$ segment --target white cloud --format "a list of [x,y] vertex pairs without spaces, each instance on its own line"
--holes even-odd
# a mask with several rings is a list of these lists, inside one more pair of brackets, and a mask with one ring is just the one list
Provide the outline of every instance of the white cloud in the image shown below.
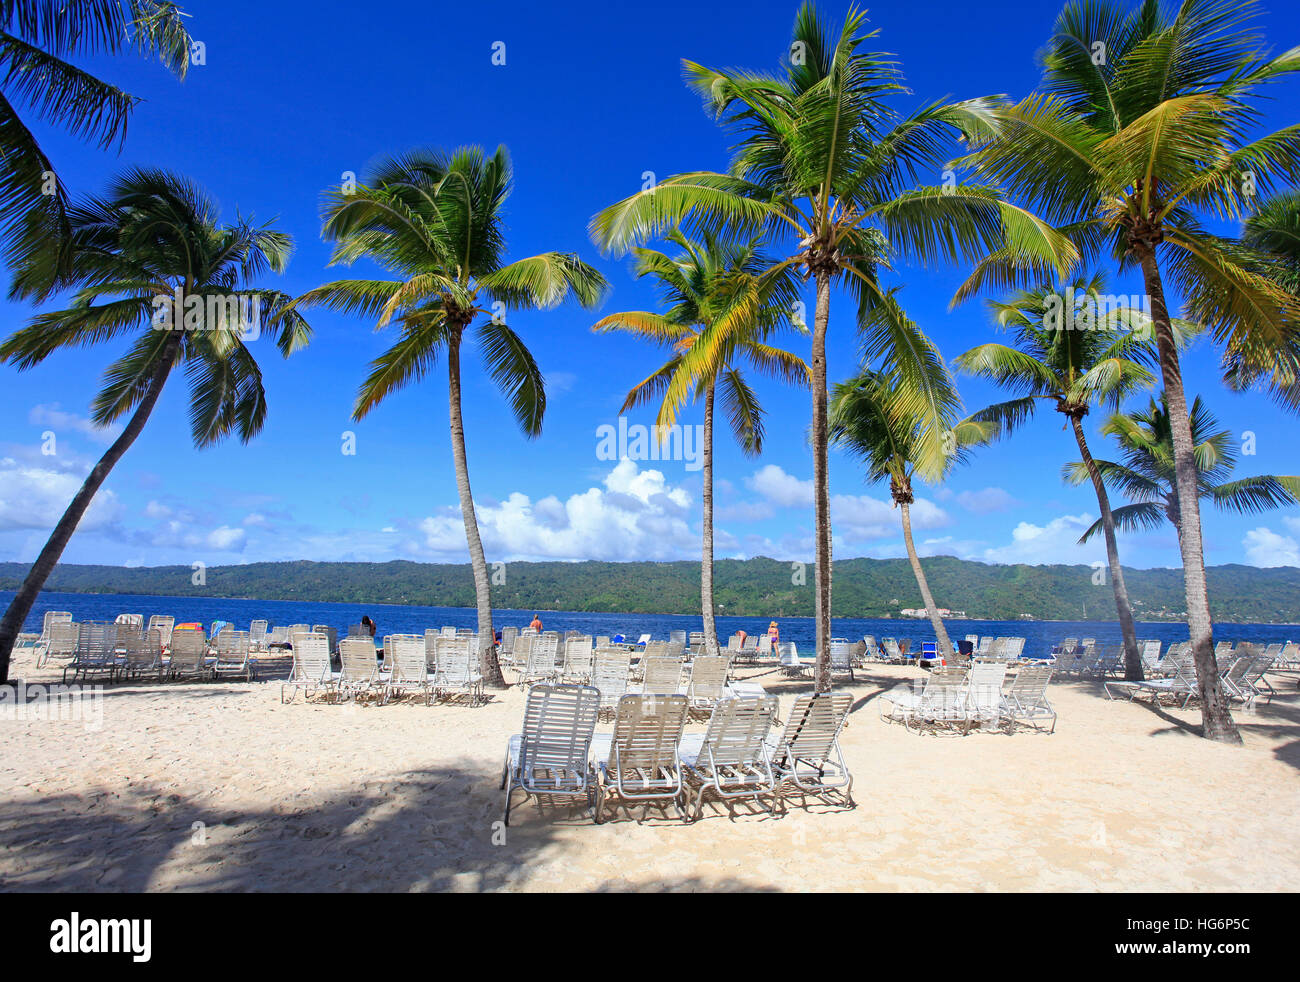
[[[1300,545],[1295,538],[1275,533],[1266,527],[1258,527],[1247,532],[1242,541],[1248,564],[1259,567],[1300,566]],[[1286,520],[1289,527],[1294,527],[1291,520]]]
[[956,495],[956,499],[959,505],[969,511],[979,514],[985,514],[1009,509],[1020,503],[1004,489],[999,487],[987,487],[978,491],[963,491]]
[[772,503],[783,507],[802,506],[811,506],[813,502],[813,481],[798,479],[786,473],[779,465],[770,464],[763,467],[745,481],[746,486],[760,494],[763,498]]
[[70,413],[61,410],[59,403],[35,405],[29,413],[28,420],[33,425],[50,427],[58,435],[59,431],[72,430],[104,444],[111,443],[121,432],[122,427],[117,423],[103,428],[87,418]]
[[[693,525],[693,498],[686,490],[668,484],[662,471],[641,469],[625,457],[605,476],[602,488],[594,487],[561,501],[552,495],[533,503],[529,496],[515,491],[500,503],[477,505],[476,510],[484,546],[491,559],[600,559],[612,561],[678,559],[698,552],[698,537]],[[465,552],[464,526],[458,509],[448,506],[441,514],[425,518],[419,525],[427,551],[463,556]]]
[[242,551],[246,539],[246,531],[241,528],[233,528],[226,526],[221,526],[210,532],[206,538],[207,546],[222,551]]
[[1105,558],[1104,546],[1100,537],[1095,538],[1085,545],[1078,545],[1077,540],[1094,521],[1091,515],[1085,513],[1077,515],[1064,515],[1053,519],[1043,526],[1021,521],[1013,530],[1011,543],[1004,546],[988,548],[983,551],[983,560],[998,563],[1021,563],[1034,565],[1091,563]]
[[[0,459],[0,529],[21,529],[52,530],[83,483],[84,477],[71,473],[19,463],[11,458]],[[102,528],[113,524],[121,518],[124,509],[114,492],[102,486],[77,527],[82,530]]]

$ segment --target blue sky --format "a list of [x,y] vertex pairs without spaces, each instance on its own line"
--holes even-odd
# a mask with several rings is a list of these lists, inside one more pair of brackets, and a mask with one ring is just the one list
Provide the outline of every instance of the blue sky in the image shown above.
[[[37,134],[74,191],[98,190],[115,170],[131,164],[163,165],[197,180],[221,202],[224,213],[273,218],[296,238],[297,252],[279,288],[297,294],[333,277],[317,220],[321,190],[380,155],[419,145],[508,144],[515,164],[516,190],[508,205],[510,251],[516,258],[551,249],[576,251],[603,271],[614,287],[602,311],[653,308],[653,287],[633,281],[626,261],[600,257],[585,233],[591,214],[640,188],[644,175],[725,167],[729,142],[681,81],[681,57],[712,65],[772,69],[787,46],[794,2],[630,5],[570,4],[563,15],[535,3],[390,4],[379,17],[317,4],[190,0],[192,34],[206,46],[206,61],[179,84],[158,65],[122,58],[89,65],[141,98],[121,155],[101,152],[41,126]],[[464,561],[466,556],[451,464],[444,375],[397,394],[360,424],[349,419],[357,384],[390,337],[360,320],[313,310],[314,342],[286,362],[267,345],[260,349],[269,402],[268,427],[253,443],[196,451],[189,441],[183,378],[174,375],[144,433],[115,470],[64,555],[64,561],[140,565],[302,559]],[[489,559],[676,559],[698,557],[700,474],[686,462],[601,460],[597,428],[616,422],[623,395],[662,354],[632,340],[589,333],[596,315],[573,306],[510,318],[546,372],[550,402],[541,438],[523,438],[471,350],[465,353],[465,418],[471,474]],[[1077,454],[1058,416],[1046,412],[1015,440],[980,452],[941,488],[922,488],[913,518],[921,551],[998,562],[1091,562],[1102,558],[1101,544],[1073,544],[1098,511],[1091,489],[1064,486],[1060,466]],[[60,353],[32,372],[0,371],[0,559],[30,560],[110,436],[87,424],[88,405],[113,349]],[[879,48],[899,55],[916,102],[1030,91],[1039,76],[1035,58],[1058,8],[1052,1],[894,3],[870,8]],[[754,461],[720,433],[716,467],[718,556],[811,558],[811,459],[805,441],[810,397],[765,381],[759,387],[769,417],[766,453]],[[1237,473],[1297,473],[1296,426],[1260,394],[1229,394],[1217,379],[1215,351],[1202,344],[1184,359],[1188,390],[1206,395],[1225,429],[1254,432],[1256,454],[1244,457]],[[831,475],[836,558],[903,555],[901,535],[884,487],[865,486],[854,462],[833,455]],[[947,309],[961,271],[902,268],[889,281],[948,358],[995,335],[981,303]],[[1211,564],[1300,565],[1300,509],[1257,516],[1206,513],[1206,553]],[[1121,538],[1124,563],[1138,567],[1179,565],[1173,530]],[[849,376],[857,362],[851,308],[838,300],[832,310],[829,363],[832,380]],[[1260,23],[1275,51],[1300,43],[1300,8],[1278,1]],[[1275,128],[1294,121],[1299,87],[1292,81],[1274,88],[1267,121]],[[1001,396],[987,384],[964,380],[962,396],[972,410]],[[25,307],[0,303],[0,330],[7,334],[31,315]],[[1109,453],[1094,416],[1087,422],[1097,455]],[[1136,283],[1111,277],[1113,292],[1138,292]],[[45,432],[56,434],[57,454],[40,453]],[[827,2],[823,9],[837,24],[847,5]],[[505,65],[492,64],[493,43],[505,42]],[[807,339],[790,335],[787,346],[807,355]],[[355,433],[355,455],[341,452],[348,431]],[[627,422],[650,423],[651,413],[639,410]]]

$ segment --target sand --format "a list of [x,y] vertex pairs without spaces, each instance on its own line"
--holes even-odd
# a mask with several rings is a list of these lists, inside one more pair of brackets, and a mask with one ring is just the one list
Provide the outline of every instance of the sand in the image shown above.
[[[887,686],[922,674],[914,668],[872,665],[847,687],[856,703],[841,744],[855,779],[856,807],[794,800],[777,818],[750,807],[706,804],[703,820],[690,825],[659,809],[624,811],[599,826],[580,808],[517,799],[510,826],[502,836],[499,778],[507,737],[517,729],[525,698],[519,689],[494,692],[487,706],[281,704],[279,682],[115,685],[104,691],[102,729],[88,732],[84,721],[0,720],[0,888],[29,890],[506,891],[639,890],[1281,891],[1300,885],[1300,849],[1291,830],[1300,805],[1300,699],[1294,676],[1273,678],[1280,695],[1253,712],[1238,711],[1245,747],[1217,746],[1194,735],[1198,712],[1107,701],[1095,682],[1054,682],[1049,693],[1061,716],[1055,733],[978,733],[962,738],[919,735],[881,720],[879,695]],[[783,714],[808,683],[748,670],[781,699]],[[58,677],[19,659],[13,673],[32,682]]]

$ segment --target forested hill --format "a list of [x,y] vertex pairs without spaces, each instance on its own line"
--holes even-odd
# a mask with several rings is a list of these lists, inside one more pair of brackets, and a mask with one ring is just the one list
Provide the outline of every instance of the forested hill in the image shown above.
[[[192,584],[193,570],[186,566],[124,568],[107,566],[60,565],[45,586],[51,591],[454,606],[474,606],[473,583],[468,565],[442,565],[397,561],[385,563],[323,563],[301,561],[208,567],[203,586]],[[699,563],[518,562],[494,567],[493,603],[502,608],[642,613],[699,613]],[[923,561],[937,604],[983,619],[1084,619],[1107,620],[1116,616],[1109,584],[1094,584],[1094,569],[1084,566],[991,565],[937,556]],[[718,561],[715,576],[718,613],[751,616],[811,616],[813,611],[812,571],[787,562],[759,559]],[[1300,623],[1300,569],[1225,565],[1208,570],[1214,619],[1221,622]],[[833,602],[835,616],[886,617],[923,604],[906,560],[850,559],[834,563]],[[1138,619],[1178,619],[1184,611],[1182,572],[1177,569],[1125,570],[1126,580]],[[0,563],[0,589],[16,589],[27,569],[26,564]]]

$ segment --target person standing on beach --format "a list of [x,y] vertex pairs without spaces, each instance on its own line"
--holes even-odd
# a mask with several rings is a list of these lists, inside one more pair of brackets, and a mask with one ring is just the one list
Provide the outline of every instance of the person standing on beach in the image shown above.
[[528,627],[539,634],[543,632],[543,623],[539,615],[535,613],[534,617]]
[[774,620],[770,622],[767,633],[770,638],[774,651],[779,645],[779,629],[777,621]]
[[372,639],[376,636],[377,628],[376,623],[367,615],[363,615],[360,622],[361,625]]

